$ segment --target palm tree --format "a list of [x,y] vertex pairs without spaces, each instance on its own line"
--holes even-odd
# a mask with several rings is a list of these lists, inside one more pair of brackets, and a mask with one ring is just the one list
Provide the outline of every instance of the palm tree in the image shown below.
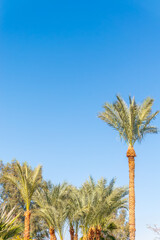
[[40,207],[35,210],[35,215],[42,218],[47,224],[49,228],[50,238],[50,240],[55,240],[57,239],[55,233],[56,226],[55,219],[55,215],[56,211],[57,210],[53,209],[52,204],[53,197],[51,191],[47,188],[48,189],[37,190],[35,195],[34,198],[35,203]]
[[69,223],[69,227],[70,237],[71,240],[78,240],[78,235],[79,221],[80,217],[79,214],[78,201],[80,196],[79,195],[79,191],[76,187],[69,185],[68,188],[68,193],[66,201],[67,219]]
[[20,215],[15,216],[14,210],[16,209],[14,208],[8,212],[7,211],[7,206],[5,205],[0,207],[0,239],[2,240],[6,240],[14,237],[19,234],[22,230],[22,226],[21,225],[17,220],[17,219],[19,216]]
[[104,108],[104,112],[99,113],[99,118],[100,118],[119,133],[121,139],[123,139],[128,145],[128,149],[127,154],[129,166],[129,224],[130,240],[135,240],[135,192],[134,185],[135,167],[135,163],[134,159],[136,155],[134,148],[134,145],[136,141],[140,142],[146,134],[151,133],[157,133],[157,127],[150,125],[151,121],[156,117],[159,111],[152,113],[152,108],[154,100],[148,96],[141,105],[136,104],[134,96],[133,98],[129,97],[129,107],[126,103],[120,96],[117,96],[117,100],[114,104],[105,103]]
[[40,186],[42,180],[41,171],[41,166],[36,167],[33,171],[28,167],[26,163],[25,162],[23,166],[22,167],[18,161],[17,161],[15,166],[16,174],[17,175],[7,175],[7,174],[3,176],[9,182],[15,185],[20,193],[25,203],[25,206],[26,210],[24,214],[25,216],[25,225],[24,236],[24,240],[26,240],[30,239],[30,217],[31,213],[30,208],[31,202],[33,195],[38,187]]
[[68,187],[67,183],[64,182],[63,184],[53,185],[49,190],[49,188],[37,190],[35,196],[34,195],[34,200],[39,207],[39,209],[37,209],[36,214],[44,219],[49,227],[50,237],[51,240],[56,240],[55,230],[59,235],[60,239],[63,240],[64,225],[67,217],[66,204],[68,193]]
[[97,240],[99,240],[101,236],[101,231],[103,227],[104,220],[106,221],[114,212],[121,208],[125,208],[126,207],[127,199],[124,198],[128,193],[127,189],[123,187],[121,188],[116,188],[114,187],[115,181],[115,179],[111,179],[113,180],[107,185],[107,180],[103,178],[101,178],[96,184],[93,179],[90,176],[89,181],[85,182],[80,190],[80,201],[79,208],[80,208],[79,212],[81,213],[80,222],[83,235],[83,239],[87,239],[88,238],[92,240],[96,237]]

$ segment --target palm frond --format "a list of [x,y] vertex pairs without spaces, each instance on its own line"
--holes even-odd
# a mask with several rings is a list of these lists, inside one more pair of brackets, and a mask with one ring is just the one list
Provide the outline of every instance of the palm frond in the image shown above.
[[114,104],[105,103],[104,110],[105,111],[99,114],[99,118],[100,118],[110,126],[114,128],[119,134],[122,139],[130,145],[133,146],[136,141],[141,141],[146,134],[149,133],[157,133],[158,131],[156,127],[154,126],[150,127],[150,125],[151,121],[155,119],[159,112],[159,110],[152,114],[152,108],[154,100],[153,99],[149,97],[145,99],[141,105],[139,105],[135,102],[135,98],[133,97],[134,98],[129,97],[129,106],[127,106],[127,105],[123,99],[119,96],[117,96],[117,100]]

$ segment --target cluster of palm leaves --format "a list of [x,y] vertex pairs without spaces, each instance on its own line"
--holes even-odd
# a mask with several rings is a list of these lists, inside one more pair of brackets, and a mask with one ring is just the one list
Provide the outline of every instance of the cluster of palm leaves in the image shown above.
[[46,221],[50,230],[50,234],[53,235],[52,239],[56,239],[55,232],[57,232],[61,240],[65,239],[64,238],[64,228],[68,222],[70,230],[71,240],[78,239],[79,228],[81,232],[83,239],[89,239],[91,230],[93,235],[94,239],[96,234],[96,230],[100,230],[99,237],[102,236],[102,231],[111,216],[118,209],[126,207],[127,200],[125,197],[128,193],[126,188],[114,188],[115,180],[114,178],[108,185],[106,179],[100,179],[96,184],[91,176],[88,181],[85,182],[81,188],[77,189],[71,185],[67,185],[67,183],[63,183],[62,185],[58,185],[42,190],[37,190],[34,196],[34,200],[39,207],[35,212]]
[[156,117],[159,112],[159,111],[152,113],[152,108],[154,100],[154,99],[148,97],[144,100],[142,104],[137,104],[134,97],[133,98],[129,97],[129,107],[127,104],[123,99],[122,97],[118,95],[117,97],[117,101],[113,103],[108,103],[107,101],[104,105],[104,111],[99,114],[99,118],[100,118],[115,130],[119,133],[121,139],[125,139],[123,140],[128,143],[128,145],[132,146],[133,147],[136,141],[142,142],[141,141],[146,134],[151,133],[156,133],[158,132],[157,127],[151,125],[152,120]]
[[14,216],[14,207],[12,210],[8,211],[7,212],[7,207],[8,206],[4,205],[0,207],[0,239],[2,240],[6,240],[13,237],[18,234],[23,230],[22,227],[21,223],[18,222],[18,215],[16,216]]
[[55,185],[48,183],[42,183],[41,172],[41,165],[31,171],[31,170],[25,163],[22,167],[19,162],[16,162],[16,174],[3,175],[3,179],[9,184],[14,184],[20,193],[26,207],[25,215],[24,238],[26,240],[30,239],[30,215],[44,221],[47,225],[51,240],[56,240],[57,236],[62,240],[64,239],[65,229],[69,228],[71,240],[78,240],[78,235],[84,239],[93,240],[95,237],[97,240],[103,237],[105,239],[114,239],[110,231],[112,225],[111,218],[119,209],[127,207],[127,199],[125,198],[128,192],[126,187],[115,188],[115,179],[108,183],[106,179],[101,178],[97,183],[90,177],[79,189],[65,182],[61,184]]

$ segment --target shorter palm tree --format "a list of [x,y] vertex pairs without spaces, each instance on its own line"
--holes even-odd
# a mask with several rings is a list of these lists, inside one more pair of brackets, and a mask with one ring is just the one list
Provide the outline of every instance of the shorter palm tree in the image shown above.
[[34,195],[34,200],[39,207],[39,209],[37,209],[36,214],[45,220],[49,228],[50,235],[50,239],[52,240],[56,240],[55,230],[59,235],[60,239],[63,240],[64,228],[65,223],[67,216],[66,203],[68,195],[68,187],[67,183],[63,183],[63,184],[56,185],[52,185],[50,189],[48,188],[37,190],[35,196]]
[[80,207],[79,213],[80,211],[80,222],[83,236],[83,240],[88,238],[91,240],[95,238],[99,240],[101,236],[101,232],[103,228],[104,222],[105,221],[116,211],[121,208],[126,208],[127,200],[125,197],[128,193],[128,190],[124,187],[120,188],[116,188],[114,187],[115,183],[115,179],[114,179],[108,184],[107,185],[107,180],[102,178],[96,184],[94,181],[90,176],[90,180],[85,182],[80,190],[79,209]]
[[30,238],[30,217],[31,213],[30,208],[32,197],[36,190],[41,184],[42,179],[41,172],[42,167],[40,166],[36,167],[34,170],[30,170],[32,169],[26,165],[28,164],[25,163],[21,166],[19,162],[17,161],[15,165],[15,169],[16,175],[7,175],[7,174],[2,177],[7,180],[8,180],[8,183],[11,183],[15,185],[20,193],[25,204],[26,210],[24,214],[25,216],[25,225],[24,236],[24,240],[29,240]]
[[43,219],[46,223],[49,229],[50,239],[51,240],[55,240],[57,239],[55,233],[56,226],[55,221],[55,211],[53,212],[51,208],[52,208],[52,195],[49,189],[47,188],[43,189],[38,189],[35,194],[34,199],[35,203],[37,204],[39,208],[35,209],[34,212],[35,215]]
[[8,212],[7,213],[7,208],[5,204],[3,207],[1,205],[0,210],[0,239],[2,240],[6,240],[17,236],[22,230],[22,226],[18,221],[18,219],[19,215],[15,216],[14,210],[16,209],[14,208]]

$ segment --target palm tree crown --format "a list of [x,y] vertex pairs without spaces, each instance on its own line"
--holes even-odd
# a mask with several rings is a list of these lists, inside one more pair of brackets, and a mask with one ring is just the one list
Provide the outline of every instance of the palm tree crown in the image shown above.
[[115,179],[112,179],[110,183],[107,186],[107,180],[103,178],[102,178],[96,183],[91,176],[88,181],[85,182],[80,190],[79,206],[80,220],[81,227],[83,234],[87,234],[89,227],[94,227],[99,226],[103,227],[104,221],[105,219],[105,221],[115,212],[119,209],[122,208],[126,208],[127,206],[127,200],[125,197],[128,193],[128,189],[125,187],[119,188],[115,188]]
[[126,103],[120,96],[117,96],[117,100],[116,102],[112,104],[108,103],[105,103],[104,108],[104,112],[101,112],[98,117],[102,119],[104,121],[109,125],[119,132],[120,138],[124,139],[130,146],[133,146],[136,141],[141,141],[145,134],[150,133],[157,133],[158,131],[156,127],[151,125],[150,126],[151,121],[155,118],[159,111],[152,113],[152,108],[154,100],[152,98],[148,97],[145,99],[141,105],[139,105],[135,102],[135,98],[133,97],[134,98],[129,97],[129,107]]
[[42,178],[41,173],[41,171],[42,167],[40,166],[36,167],[33,172],[28,166],[25,162],[23,166],[22,167],[18,161],[16,163],[16,176],[12,175],[4,175],[3,177],[7,180],[15,185],[19,191],[25,203],[26,209],[27,210],[31,209],[30,208],[30,205],[32,198],[33,195],[38,186],[40,186]]

